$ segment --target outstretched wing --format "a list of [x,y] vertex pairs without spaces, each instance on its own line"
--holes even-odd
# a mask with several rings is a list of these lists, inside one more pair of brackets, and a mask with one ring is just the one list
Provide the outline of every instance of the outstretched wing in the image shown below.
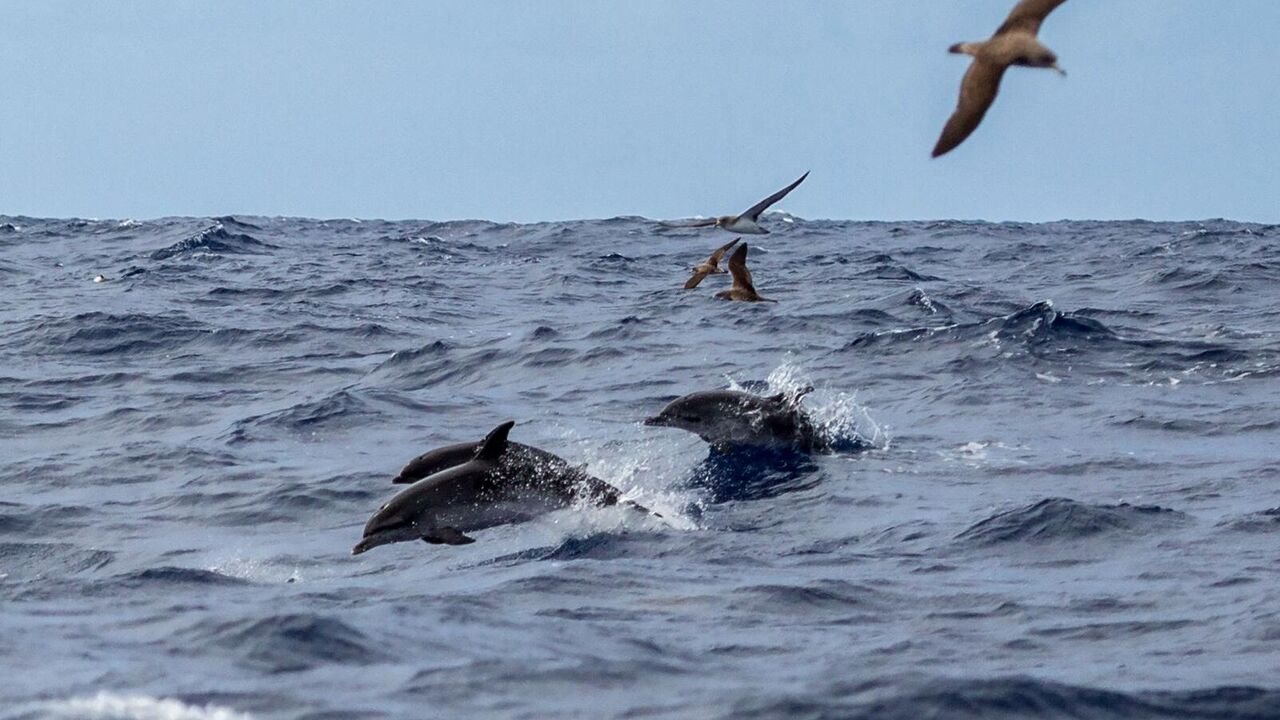
[[1067,0],[1022,0],[1014,8],[995,34],[996,35],[1017,31],[1027,32],[1033,35],[1037,34],[1045,18],[1055,9]]
[[693,228],[711,226],[717,224],[717,218],[705,218],[695,220],[674,222],[666,221],[662,221],[658,224],[663,227],[676,228]]
[[732,278],[734,288],[748,290],[755,293],[752,276],[746,264],[746,258],[748,250],[748,245],[742,244],[729,259],[728,268]]
[[739,237],[720,247],[712,253],[708,260],[708,264],[712,266],[717,266],[727,251],[742,239]]
[[806,173],[789,185],[761,201],[741,214],[741,217],[756,221],[763,212],[786,196],[807,178],[809,172]]
[[684,289],[692,289],[697,287],[700,283],[709,273],[703,270],[696,270],[694,273],[684,285]]
[[971,64],[962,81],[958,105],[945,126],[931,156],[936,158],[950,151],[962,143],[979,125],[998,93],[1000,82],[1007,66],[976,59]]

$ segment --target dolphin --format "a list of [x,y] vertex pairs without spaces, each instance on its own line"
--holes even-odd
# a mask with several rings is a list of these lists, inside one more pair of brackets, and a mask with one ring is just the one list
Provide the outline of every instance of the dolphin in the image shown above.
[[801,407],[800,400],[814,388],[806,387],[799,390],[765,397],[741,391],[725,390],[695,392],[673,400],[658,414],[645,420],[644,425],[679,428],[696,434],[718,451],[730,451],[737,448],[750,447],[795,450],[806,452],[831,452],[831,445],[819,433],[816,426]]
[[379,545],[420,539],[431,544],[463,545],[475,541],[466,533],[530,519],[550,511],[582,504],[599,507],[621,504],[661,517],[640,505],[623,499],[618,489],[548,452],[507,440],[515,421],[508,421],[496,427],[482,441],[446,446],[413,459],[395,479],[395,483],[412,483],[379,509],[366,524],[361,541],[351,550],[354,556]]

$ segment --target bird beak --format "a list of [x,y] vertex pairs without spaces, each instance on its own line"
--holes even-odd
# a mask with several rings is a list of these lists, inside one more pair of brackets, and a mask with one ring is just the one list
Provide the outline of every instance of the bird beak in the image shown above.
[[1056,63],[1055,63],[1050,67],[1061,76],[1066,78],[1067,72]]

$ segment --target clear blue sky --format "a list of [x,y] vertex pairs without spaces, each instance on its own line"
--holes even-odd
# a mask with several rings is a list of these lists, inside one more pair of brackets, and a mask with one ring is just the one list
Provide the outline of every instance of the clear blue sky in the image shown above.
[[966,60],[945,52],[954,41],[985,38],[1001,21],[1014,0],[432,0],[428,2],[0,0],[4,45],[0,83],[0,213],[51,216],[132,217],[230,213],[444,219],[546,220],[638,214],[658,218],[737,212],[809,169],[811,178],[779,207],[806,217],[865,219],[1010,219],[1111,218],[1280,220],[1280,3],[1275,0],[1070,0],[1050,17],[1041,33],[1071,75],[1014,68],[981,129],[953,154],[930,161],[930,150],[956,99]]

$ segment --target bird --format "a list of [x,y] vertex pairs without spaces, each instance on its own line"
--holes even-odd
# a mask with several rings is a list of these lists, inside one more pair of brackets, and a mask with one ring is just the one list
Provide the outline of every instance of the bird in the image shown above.
[[768,230],[760,226],[758,221],[763,212],[786,196],[806,179],[810,172],[806,173],[789,185],[759,202],[739,215],[730,215],[704,219],[688,223],[662,223],[666,226],[688,228],[715,226],[732,233],[758,235],[769,234]]
[[719,263],[727,251],[740,241],[740,236],[715,250],[705,262],[692,269],[693,274],[685,284],[684,289],[695,289],[708,274],[723,274],[727,271],[719,267]]
[[974,58],[962,81],[957,108],[948,120],[932,153],[932,157],[936,158],[952,150],[963,142],[978,126],[997,95],[1002,77],[1010,65],[1052,69],[1065,77],[1066,73],[1058,64],[1058,56],[1036,38],[1044,19],[1067,0],[1021,0],[991,38],[985,41],[958,43],[950,47],[949,53],[970,55]]
[[754,286],[751,273],[746,264],[746,258],[748,251],[748,245],[744,243],[738,247],[728,261],[728,268],[733,281],[732,287],[728,290],[718,292],[714,297],[733,301],[756,302],[777,302],[779,301],[760,296]]

